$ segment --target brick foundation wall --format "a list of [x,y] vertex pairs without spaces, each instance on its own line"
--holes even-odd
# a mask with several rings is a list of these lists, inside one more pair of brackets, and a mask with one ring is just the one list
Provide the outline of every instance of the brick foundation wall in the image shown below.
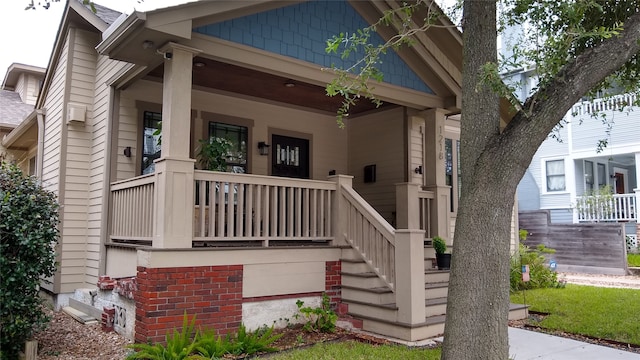
[[336,310],[341,302],[341,261],[326,261],[325,282],[325,291],[331,300],[331,305],[334,310]]
[[137,282],[138,290],[135,295],[136,313],[135,338],[136,342],[164,342],[166,333],[182,326],[184,313],[188,314],[190,318],[195,314],[197,324],[207,328],[215,328],[217,333],[222,334],[237,330],[242,320],[242,288],[243,268],[241,264],[231,266],[217,266],[166,268],[153,268],[137,267]]

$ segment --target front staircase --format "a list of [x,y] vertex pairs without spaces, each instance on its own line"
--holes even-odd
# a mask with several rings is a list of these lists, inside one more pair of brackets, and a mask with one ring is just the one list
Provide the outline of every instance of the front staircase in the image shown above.
[[[362,325],[364,330],[408,341],[417,341],[442,335],[444,330],[449,274],[449,270],[439,270],[434,267],[435,254],[431,245],[425,245],[424,250],[424,298],[425,316],[424,321],[411,324],[399,321],[399,309],[396,303],[396,295],[391,289],[368,265],[357,251],[351,248],[342,249],[342,302],[348,305],[348,315],[362,320]],[[509,315],[509,319],[521,319],[527,316],[526,307],[512,304]]]

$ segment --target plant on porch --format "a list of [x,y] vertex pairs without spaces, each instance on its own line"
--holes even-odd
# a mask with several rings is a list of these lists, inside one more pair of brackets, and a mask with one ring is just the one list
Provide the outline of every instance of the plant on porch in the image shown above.
[[605,185],[596,190],[588,190],[576,200],[575,208],[578,213],[578,219],[594,222],[598,222],[610,218],[614,211],[613,196],[613,188],[609,185]]
[[203,139],[199,140],[200,146],[197,155],[200,165],[204,170],[217,171],[227,171],[227,160],[233,145],[228,139],[219,137],[212,137],[209,139]]
[[447,254],[445,253],[447,249],[446,243],[444,239],[436,235],[432,240],[433,245],[436,255],[436,259],[438,268],[442,270],[445,269],[449,269],[451,260],[451,254]]

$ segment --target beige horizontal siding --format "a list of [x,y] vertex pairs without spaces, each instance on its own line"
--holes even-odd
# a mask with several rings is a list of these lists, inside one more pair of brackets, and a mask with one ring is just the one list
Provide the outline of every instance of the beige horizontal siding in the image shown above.
[[411,174],[411,182],[423,184],[423,175],[415,173],[414,169],[415,169],[419,166],[423,166],[423,173],[425,168],[424,159],[424,149],[423,145],[424,137],[423,133],[424,125],[424,119],[420,117],[410,117],[410,128],[409,132],[410,142],[410,161],[409,174]]
[[[259,156],[256,142],[263,141],[270,143],[269,133],[288,135],[278,130],[284,130],[305,135],[311,137],[311,166],[310,171],[314,179],[326,179],[330,170],[343,174],[347,173],[347,130],[339,128],[333,114],[324,114],[273,104],[258,102],[240,98],[200,91],[193,91],[192,103],[194,110],[251,120],[254,124],[253,128],[249,129],[252,142],[248,147],[252,161],[252,173],[269,175],[268,156]],[[148,81],[140,81],[121,93],[120,101],[117,161],[117,179],[125,179],[139,174],[136,158],[138,150],[140,113],[147,109],[137,109],[138,101],[157,104],[162,104],[162,84]],[[198,116],[193,126],[198,138],[202,137],[206,125]],[[131,146],[134,156],[126,159],[122,154],[126,146]]]
[[[404,116],[402,107],[363,116],[348,120],[349,142],[349,171],[354,177],[353,181],[354,187],[385,219],[394,225],[395,199],[395,183],[405,182],[404,129]],[[376,164],[376,183],[364,183],[364,166]]]
[[43,158],[43,169],[42,180],[45,187],[58,193],[60,160],[61,152],[61,143],[63,120],[63,116],[64,92],[67,58],[69,47],[69,41],[68,36],[64,41],[60,55],[55,69],[53,69],[53,74],[49,90],[44,101],[44,107],[46,111],[45,120],[45,132]]

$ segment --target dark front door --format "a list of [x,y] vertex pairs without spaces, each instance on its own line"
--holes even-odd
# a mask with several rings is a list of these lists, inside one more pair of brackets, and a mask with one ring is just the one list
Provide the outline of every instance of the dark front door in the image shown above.
[[625,193],[624,174],[620,173],[615,173],[615,193],[618,194],[623,194]]
[[272,135],[272,175],[277,176],[309,179],[309,140],[305,139],[291,137],[278,135]]

